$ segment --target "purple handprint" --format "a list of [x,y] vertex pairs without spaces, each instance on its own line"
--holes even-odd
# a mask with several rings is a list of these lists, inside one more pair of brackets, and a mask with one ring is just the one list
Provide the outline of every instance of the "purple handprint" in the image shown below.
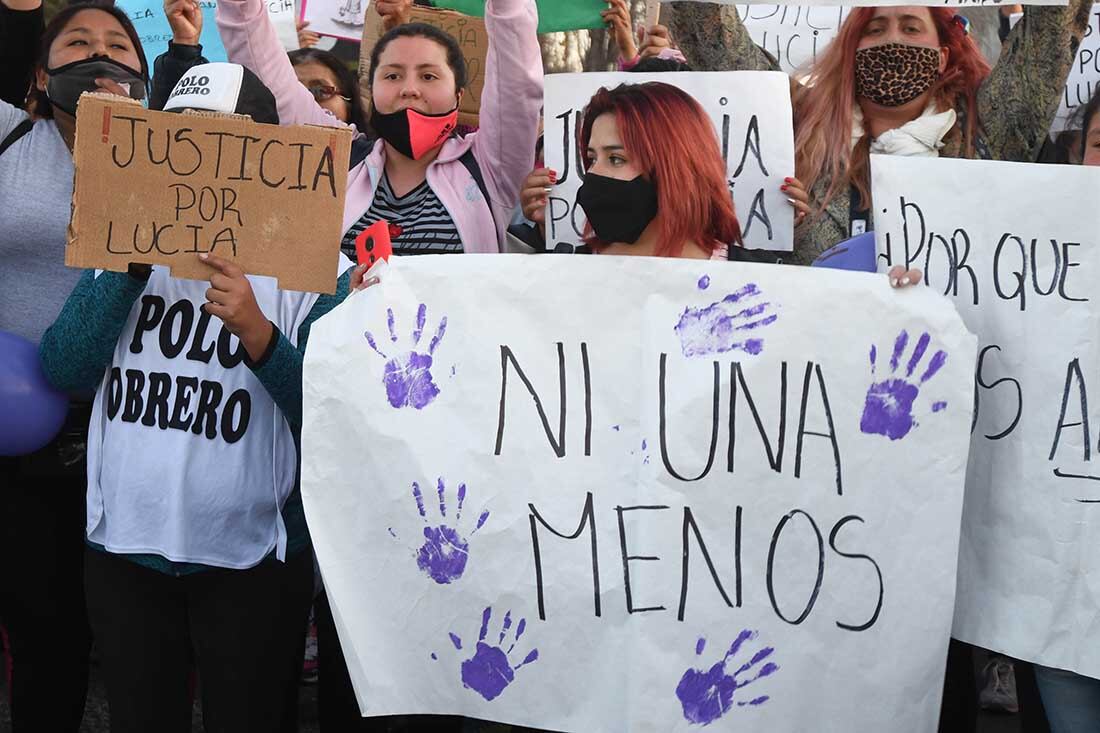
[[[867,393],[860,425],[862,433],[886,435],[891,441],[903,438],[918,424],[913,416],[913,406],[921,387],[941,369],[947,360],[947,354],[941,350],[936,351],[929,361],[928,366],[918,380],[911,378],[927,351],[931,338],[927,332],[921,335],[905,368],[904,378],[898,374],[902,355],[908,345],[909,335],[903,329],[896,338],[890,362],[891,377],[872,383]],[[870,355],[872,378],[875,373],[877,354],[876,348],[872,345]],[[936,401],[931,406],[931,412],[939,412],[947,407],[946,401]]]
[[[703,308],[685,308],[675,329],[680,339],[682,352],[685,357],[704,356],[738,350],[755,355],[763,351],[764,343],[763,338],[746,338],[747,333],[775,322],[779,316],[771,312],[775,306],[767,301],[760,301],[761,293],[757,285],[749,283],[721,300]],[[709,277],[699,281],[700,290],[709,285]]]
[[[433,364],[433,355],[446,331],[447,320],[445,316],[441,319],[436,333],[429,345],[427,353],[417,351],[424,329],[426,318],[426,304],[419,304],[416,326],[412,334],[412,349],[391,357],[379,349],[370,331],[363,333],[371,348],[386,360],[383,379],[390,405],[396,408],[410,406],[419,411],[430,404],[439,394],[439,389],[434,382],[430,370]],[[396,344],[398,340],[395,328],[395,318],[392,309],[387,309],[387,322],[391,343]]]
[[[526,620],[521,618],[518,623],[513,640],[506,650],[503,649],[507,633],[513,624],[510,610],[505,615],[497,645],[491,645],[485,641],[488,634],[488,627],[492,611],[491,607],[487,607],[483,613],[479,636],[474,655],[461,663],[461,678],[464,686],[477,692],[487,701],[495,699],[508,686],[513,682],[516,672],[522,667],[537,660],[539,655],[538,649],[532,649],[519,665],[512,666],[509,657],[526,630]],[[462,640],[452,632],[449,636],[456,650],[462,650]]]
[[[434,526],[429,522],[420,485],[414,481],[412,485],[412,493],[419,513],[425,524],[423,530],[424,542],[416,551],[417,567],[438,584],[448,584],[461,578],[466,568],[469,555],[469,543],[458,527],[461,518],[467,490],[465,483],[460,483],[457,492],[457,506],[453,523],[447,523],[446,492],[443,479],[439,478],[437,484],[439,513],[445,522]],[[470,538],[487,522],[490,512],[486,509],[480,515],[474,528],[470,533]],[[390,534],[397,538],[391,527]]]
[[[755,631],[743,630],[734,641],[724,657],[707,670],[691,668],[684,673],[676,689],[676,694],[682,706],[684,717],[692,723],[708,725],[726,714],[734,705],[734,696],[737,691],[764,677],[771,675],[780,668],[774,662],[768,662],[756,669],[759,664],[772,655],[773,647],[765,647],[756,652],[751,658],[731,674],[726,670],[730,659],[736,656],[745,642],[755,639],[757,635]],[[735,701],[737,706],[758,706],[770,698],[765,695],[746,700]],[[707,640],[700,638],[696,645],[696,655],[702,655]],[[750,679],[739,680],[739,675],[755,671],[755,676]]]

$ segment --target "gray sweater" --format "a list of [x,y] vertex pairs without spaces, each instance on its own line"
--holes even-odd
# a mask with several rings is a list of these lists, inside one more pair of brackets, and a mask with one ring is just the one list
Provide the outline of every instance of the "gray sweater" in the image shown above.
[[[82,270],[64,266],[66,232],[70,217],[74,170],[72,157],[53,120],[39,120],[26,135],[0,155],[0,329],[22,336],[37,344],[46,328],[53,322],[82,274]],[[29,115],[25,112],[0,100],[0,141]]]

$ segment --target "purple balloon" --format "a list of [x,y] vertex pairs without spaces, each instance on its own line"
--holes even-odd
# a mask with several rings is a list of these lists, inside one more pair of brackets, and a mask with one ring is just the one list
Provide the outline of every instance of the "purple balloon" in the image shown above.
[[41,368],[37,346],[26,339],[8,332],[0,331],[0,456],[16,456],[31,453],[47,445],[62,429],[68,409],[68,398],[49,384]]

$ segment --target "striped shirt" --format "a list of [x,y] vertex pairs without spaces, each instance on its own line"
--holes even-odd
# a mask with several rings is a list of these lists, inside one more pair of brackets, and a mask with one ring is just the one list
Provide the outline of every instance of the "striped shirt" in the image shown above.
[[393,252],[397,256],[462,253],[463,249],[462,243],[452,218],[426,180],[407,194],[399,197],[394,194],[387,176],[383,174],[370,208],[348,231],[342,240],[341,249],[352,260],[356,260],[355,241],[359,234],[374,223],[383,220],[389,223]]

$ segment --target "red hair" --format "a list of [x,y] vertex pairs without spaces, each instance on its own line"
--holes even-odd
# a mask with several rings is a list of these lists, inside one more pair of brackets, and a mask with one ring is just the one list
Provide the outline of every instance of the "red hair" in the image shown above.
[[[680,257],[685,242],[691,241],[712,252],[722,246],[742,243],[741,232],[726,179],[726,166],[721,154],[715,129],[707,113],[695,99],[677,87],[662,82],[649,82],[637,84],[623,84],[611,90],[600,88],[587,105],[578,142],[585,161],[594,121],[603,114],[614,114],[621,141],[643,178],[656,184],[658,201],[658,256]],[[596,239],[589,223],[585,230],[585,241],[596,247],[609,244]]]
[[[876,7],[854,8],[836,36],[811,70],[805,85],[797,85],[793,92],[795,131],[796,168],[799,177],[810,190],[822,176],[832,181],[823,200],[817,204],[823,209],[833,197],[851,185],[856,187],[865,206],[870,203],[868,150],[870,139],[867,133],[853,150],[850,144],[855,101],[855,55],[865,28],[875,15]],[[961,25],[954,10],[940,7],[928,7],[941,47],[948,50],[946,70],[932,88],[932,97],[939,112],[966,103],[967,125],[961,132],[965,150],[972,152],[975,138],[980,128],[976,100],[978,88],[990,72],[990,67],[977,45]]]

